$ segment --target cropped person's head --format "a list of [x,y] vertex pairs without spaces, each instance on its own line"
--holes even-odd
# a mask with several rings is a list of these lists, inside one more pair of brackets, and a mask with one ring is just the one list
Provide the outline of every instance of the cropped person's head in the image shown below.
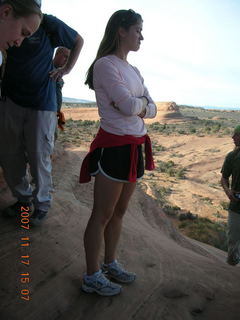
[[232,138],[236,147],[240,147],[240,125],[239,125],[235,127]]
[[67,48],[63,47],[59,47],[56,51],[54,58],[54,65],[56,68],[63,67],[67,62],[70,54],[70,50]]
[[40,10],[41,2],[38,0],[0,0],[0,50],[5,50],[13,46],[20,46],[24,38],[31,36],[38,28],[41,22],[42,17],[41,8]]

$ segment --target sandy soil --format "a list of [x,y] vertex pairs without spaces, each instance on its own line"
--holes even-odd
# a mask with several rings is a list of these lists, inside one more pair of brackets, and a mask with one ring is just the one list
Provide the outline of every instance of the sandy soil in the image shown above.
[[[80,288],[82,274],[85,270],[84,254],[82,236],[92,208],[93,182],[81,185],[78,183],[79,169],[87,149],[72,147],[56,154],[54,162],[54,202],[48,219],[42,227],[23,231],[15,219],[7,220],[0,218],[1,228],[1,240],[0,255],[1,259],[0,318],[6,320],[88,320],[129,319],[190,320],[194,319],[209,320],[239,320],[239,307],[240,287],[239,268],[230,267],[225,262],[225,253],[212,247],[197,242],[180,235],[150,195],[137,188],[126,215],[119,250],[119,260],[137,273],[138,280],[130,286],[124,285],[123,292],[120,296],[112,298],[104,298],[83,293]],[[31,290],[31,301],[22,301],[20,293],[23,288]],[[27,272],[30,274],[31,282],[25,285],[20,283],[20,275]],[[30,237],[30,247],[21,248],[21,239],[22,235]],[[22,265],[19,257],[24,254],[30,255],[30,266]],[[1,207],[6,206],[9,202],[2,191],[0,199]]]
[[[85,270],[85,258],[83,246],[83,234],[91,212],[93,193],[93,182],[80,185],[78,181],[80,165],[87,150],[87,143],[82,143],[81,147],[70,146],[64,149],[58,144],[53,162],[54,198],[53,205],[48,218],[40,228],[22,229],[19,221],[15,219],[6,220],[0,217],[1,228],[0,267],[0,319],[7,320],[107,320],[113,319],[160,320],[239,320],[239,308],[240,286],[239,268],[229,266],[225,263],[226,253],[212,247],[187,238],[180,234],[158,205],[147,175],[143,181],[146,191],[139,185],[130,203],[125,219],[118,252],[118,259],[126,265],[128,269],[137,272],[137,281],[131,285],[124,285],[122,294],[117,297],[107,298],[85,294],[80,289],[82,275]],[[155,135],[151,136],[155,143],[163,145],[167,150],[155,154],[155,158],[166,161],[170,159],[187,168],[187,175],[185,180],[176,180],[155,172],[152,178],[161,185],[172,187],[170,200],[181,207],[203,215],[211,215],[213,211],[220,210],[219,201],[226,199],[218,183],[220,177],[219,172],[224,156],[232,147],[231,138],[185,136],[167,137]],[[0,210],[13,201],[0,173]],[[24,288],[31,291],[31,301],[21,300],[21,292]],[[30,283],[25,285],[19,281],[24,273],[29,273]],[[30,266],[26,266],[21,261],[21,255],[29,255]],[[23,237],[29,237],[30,247],[21,247]],[[78,117],[77,112],[69,110],[69,117]],[[91,111],[87,110],[80,115],[82,120],[83,115]],[[212,203],[206,203],[206,198],[210,198]]]
[[226,217],[226,212],[221,205],[222,202],[227,202],[228,200],[220,185],[221,169],[225,155],[234,148],[230,137],[204,136],[206,137],[188,136],[159,136],[156,134],[151,137],[156,144],[165,147],[165,151],[155,152],[155,160],[168,161],[172,161],[181,167],[186,168],[185,179],[175,179],[170,177],[166,178],[166,174],[155,174],[158,184],[170,187],[172,191],[169,200],[173,205],[177,205],[184,210],[188,210],[195,214],[205,217],[209,217],[213,219],[217,219],[216,215],[220,215]]
[[[156,182],[157,185],[171,188],[171,194],[168,199],[172,205],[178,206],[182,209],[204,217],[209,217],[216,220],[226,220],[227,213],[220,203],[228,201],[219,183],[221,176],[220,171],[225,155],[232,150],[233,146],[231,137],[206,136],[202,137],[182,135],[180,136],[165,136],[158,134],[151,134],[152,141],[157,145],[160,145],[166,148],[166,151],[155,152],[155,160],[172,161],[182,167],[186,168],[186,178],[181,180],[168,177],[164,174],[154,173],[154,179],[151,175],[151,180]],[[65,119],[81,120],[99,120],[97,108],[70,108],[64,109]],[[164,123],[169,122],[176,122],[188,120],[187,118],[173,116],[167,120],[166,114],[170,115],[161,109],[158,113],[157,119],[149,119],[145,122],[150,123],[164,119]],[[158,108],[162,107],[161,103]]]
[[95,121],[99,120],[98,109],[96,108],[65,108],[63,109],[66,120],[68,119],[77,120],[90,120]]

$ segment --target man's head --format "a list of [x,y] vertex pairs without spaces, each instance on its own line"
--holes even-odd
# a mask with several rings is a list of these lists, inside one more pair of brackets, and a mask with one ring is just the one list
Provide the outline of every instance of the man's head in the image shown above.
[[236,147],[240,147],[240,125],[239,125],[235,127],[232,138]]
[[22,42],[26,37],[30,37],[38,28],[41,22],[42,18],[42,13],[40,9],[40,3],[35,0],[0,0],[0,50],[6,50],[10,47],[15,46],[20,46]]
[[70,50],[64,47],[59,47],[56,51],[55,55],[53,60],[54,66],[55,67],[57,68],[62,67],[66,64],[69,57],[70,51]]

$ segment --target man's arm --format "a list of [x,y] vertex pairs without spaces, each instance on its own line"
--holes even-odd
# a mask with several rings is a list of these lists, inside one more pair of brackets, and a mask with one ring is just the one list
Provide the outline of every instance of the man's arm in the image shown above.
[[224,178],[222,175],[221,180],[221,184],[223,188],[225,193],[229,199],[229,200],[234,201],[238,201],[238,200],[234,195],[234,191],[229,188],[230,184],[229,183],[229,178]]
[[50,76],[55,80],[62,78],[62,77],[70,72],[74,66],[77,60],[83,46],[84,41],[82,37],[78,34],[74,45],[72,49],[70,50],[70,54],[67,62],[65,66],[61,68],[56,69],[50,72]]

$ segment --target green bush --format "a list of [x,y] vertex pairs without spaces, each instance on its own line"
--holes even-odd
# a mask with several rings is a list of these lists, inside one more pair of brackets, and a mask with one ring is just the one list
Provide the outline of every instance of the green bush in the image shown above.
[[155,122],[151,124],[150,123],[149,128],[154,131],[162,132],[166,129],[167,125],[165,124],[161,125],[163,124],[160,124],[160,122]]
[[211,245],[222,250],[227,250],[226,224],[224,223],[214,222],[207,218],[199,218],[195,220],[184,220],[184,221],[180,223],[179,228],[181,229],[185,229],[185,234],[191,238]]
[[229,204],[229,202],[223,201],[220,202],[221,207],[225,210],[228,210]]
[[181,210],[178,206],[164,205],[163,208],[163,210],[167,215],[172,216],[177,216],[180,210]]
[[153,150],[156,151],[161,152],[162,151],[166,151],[166,148],[164,146],[160,145],[153,145]]
[[157,168],[156,168],[158,172],[165,173],[170,176],[173,177],[180,178],[184,178],[185,176],[186,168],[182,168],[178,166],[171,160],[170,160],[166,162],[159,160],[157,162]]

